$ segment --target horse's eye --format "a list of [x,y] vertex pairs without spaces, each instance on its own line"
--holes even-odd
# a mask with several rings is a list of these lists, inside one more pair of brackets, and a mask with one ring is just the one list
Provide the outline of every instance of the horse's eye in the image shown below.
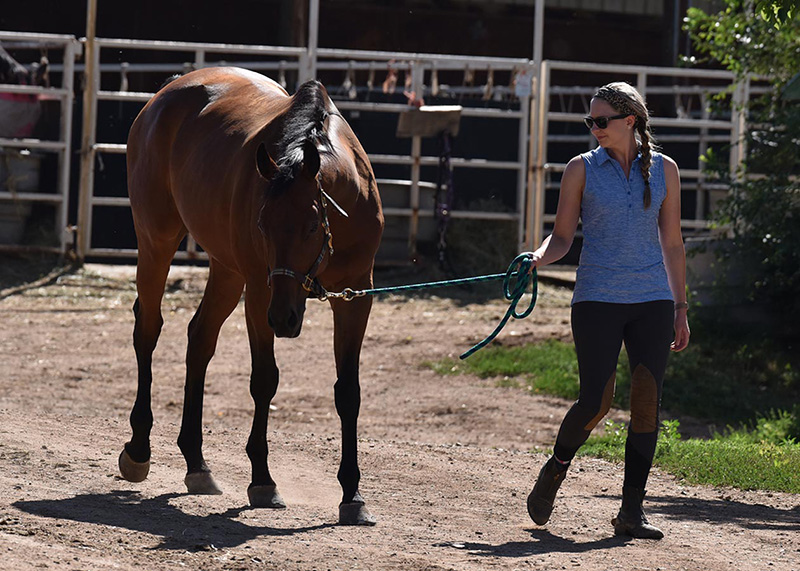
[[306,234],[307,238],[312,237],[319,229],[321,225],[318,208],[315,205],[313,208],[313,213],[308,219],[306,227]]

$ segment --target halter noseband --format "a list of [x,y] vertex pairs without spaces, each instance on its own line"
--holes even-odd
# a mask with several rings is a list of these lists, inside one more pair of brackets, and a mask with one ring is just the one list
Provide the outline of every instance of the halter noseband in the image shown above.
[[270,284],[274,276],[287,276],[298,280],[306,291],[323,301],[327,299],[327,292],[318,281],[316,274],[324,258],[326,251],[332,256],[334,252],[332,235],[327,214],[328,201],[346,218],[347,214],[322,187],[319,177],[318,175],[316,179],[319,192],[321,208],[321,223],[325,233],[325,238],[320,253],[306,274],[302,276],[292,270],[284,268],[280,268],[270,271],[269,276]]

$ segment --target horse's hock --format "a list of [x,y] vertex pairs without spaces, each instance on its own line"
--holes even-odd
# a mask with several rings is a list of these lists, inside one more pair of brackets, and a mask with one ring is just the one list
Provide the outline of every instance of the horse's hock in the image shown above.
[[31,211],[31,202],[16,198],[18,194],[37,192],[39,187],[39,177],[41,157],[26,150],[20,151],[5,149],[0,149],[0,192],[9,192],[13,198],[9,201],[0,201],[0,244],[20,244],[26,223]]

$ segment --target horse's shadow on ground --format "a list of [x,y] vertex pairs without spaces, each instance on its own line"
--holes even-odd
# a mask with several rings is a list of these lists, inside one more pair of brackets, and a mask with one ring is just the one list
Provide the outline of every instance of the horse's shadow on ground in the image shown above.
[[[800,503],[789,509],[779,509],[768,506],[721,499],[715,500],[682,496],[648,496],[645,506],[646,511],[652,512],[650,520],[663,528],[666,534],[670,534],[670,527],[681,523],[692,522],[731,524],[747,530],[760,530],[794,532],[800,531]],[[556,535],[546,528],[529,528],[531,540],[510,542],[498,545],[476,542],[461,542],[440,544],[439,547],[455,547],[479,556],[520,558],[551,553],[582,553],[621,546],[633,539],[625,536],[614,536],[610,520],[614,514],[608,514],[608,525],[608,537],[584,541]],[[597,495],[599,499],[619,499],[616,496]]]
[[331,523],[302,527],[284,528],[249,525],[236,519],[241,513],[253,509],[248,506],[230,509],[223,513],[212,513],[204,516],[188,514],[170,503],[171,499],[182,496],[176,493],[144,498],[137,492],[117,490],[107,493],[77,495],[71,498],[55,500],[20,501],[11,505],[23,511],[36,516],[110,526],[151,534],[162,538],[161,543],[151,549],[182,550],[201,550],[236,547],[254,539],[267,536],[289,536],[335,526]]

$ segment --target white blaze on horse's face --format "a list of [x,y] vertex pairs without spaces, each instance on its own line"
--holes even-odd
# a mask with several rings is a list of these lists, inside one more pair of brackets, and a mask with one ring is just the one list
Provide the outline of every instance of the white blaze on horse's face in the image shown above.
[[[319,168],[319,154],[315,160],[304,160],[297,173],[290,177],[284,188],[273,188],[265,198],[259,219],[259,225],[267,243],[271,303],[268,312],[269,323],[277,337],[295,337],[300,334],[306,301],[314,279],[321,269],[326,243],[322,222],[322,206],[319,198],[320,192],[316,176]],[[257,162],[260,176],[285,177],[285,173],[279,173],[274,161],[260,147]]]

